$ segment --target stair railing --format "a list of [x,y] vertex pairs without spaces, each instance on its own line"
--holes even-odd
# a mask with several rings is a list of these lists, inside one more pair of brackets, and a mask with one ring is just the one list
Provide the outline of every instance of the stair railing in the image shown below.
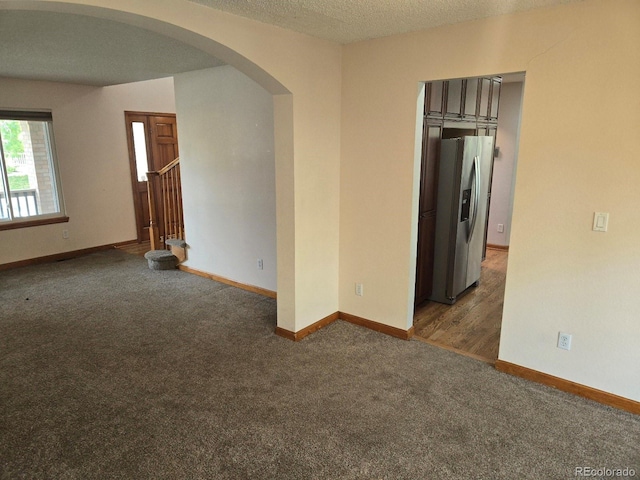
[[177,158],[158,171],[148,172],[148,193],[150,224],[150,241],[152,250],[166,249],[165,241],[169,239],[185,239],[180,170],[180,160],[178,156]]

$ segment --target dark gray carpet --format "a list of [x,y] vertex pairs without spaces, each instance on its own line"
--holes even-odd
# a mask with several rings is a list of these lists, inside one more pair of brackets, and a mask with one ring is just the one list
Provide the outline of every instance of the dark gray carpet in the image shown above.
[[415,341],[402,341],[339,321],[297,343],[274,336],[276,310],[275,301],[178,271],[149,271],[145,259],[114,250],[63,262],[0,272],[0,462],[2,479],[25,478],[70,479],[145,478],[368,479],[572,479],[575,467],[632,468],[640,475],[640,417],[497,372],[491,366]]

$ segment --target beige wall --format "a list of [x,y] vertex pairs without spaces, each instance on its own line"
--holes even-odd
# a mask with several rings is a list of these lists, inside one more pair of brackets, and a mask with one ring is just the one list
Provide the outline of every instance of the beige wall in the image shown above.
[[[600,0],[488,19],[350,45],[344,49],[343,80],[340,277],[340,310],[405,329],[411,325],[411,301],[413,289],[417,214],[415,202],[418,180],[414,174],[417,157],[414,153],[417,85],[425,80],[527,71],[500,356],[501,359],[640,401],[640,308],[634,293],[640,291],[639,252],[640,225],[635,192],[640,179],[635,130],[640,124],[640,93],[634,85],[640,73],[640,1],[627,0],[608,1]],[[609,233],[591,232],[593,211],[611,212]],[[558,331],[573,333],[573,347],[569,353],[556,348]],[[365,297],[354,296],[353,283],[364,282]]]
[[[136,239],[136,232],[130,171],[124,117],[124,110],[175,112],[172,78],[103,88],[46,82],[36,82],[0,78],[0,108],[43,109],[52,111],[55,143],[66,211],[71,221],[67,223],[0,231],[0,243],[9,247],[0,249],[0,264]],[[69,230],[69,239],[63,239],[61,230]]]
[[[223,66],[179,75],[174,78],[180,145],[181,171],[186,237],[189,248],[186,266],[254,286],[276,291],[276,208],[275,193],[274,116],[272,95],[242,73],[230,66]],[[263,269],[257,269],[257,259],[263,260]]]
[[[511,82],[502,84],[500,96],[499,115],[496,144],[499,149],[499,154],[494,158],[494,162],[491,189],[490,215],[487,230],[487,243],[494,245],[508,246],[510,235],[513,204],[513,199],[519,140],[520,118],[524,82]],[[503,224],[503,232],[499,232],[497,228],[499,224]]]

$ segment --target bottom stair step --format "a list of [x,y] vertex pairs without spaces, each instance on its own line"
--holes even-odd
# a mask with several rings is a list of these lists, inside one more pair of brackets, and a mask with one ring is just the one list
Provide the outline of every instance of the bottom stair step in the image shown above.
[[165,242],[166,245],[173,247],[186,248],[187,245],[185,240],[178,238],[170,238],[172,239],[167,239]]
[[148,262],[149,268],[152,270],[168,270],[175,269],[178,263],[178,258],[169,251],[167,250],[151,250],[144,255]]

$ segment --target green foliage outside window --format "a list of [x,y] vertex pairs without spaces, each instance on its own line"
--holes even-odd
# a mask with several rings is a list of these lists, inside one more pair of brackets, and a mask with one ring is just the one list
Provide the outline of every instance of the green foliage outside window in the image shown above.
[[0,136],[2,137],[5,156],[16,156],[24,153],[24,147],[19,137],[21,130],[19,122],[15,120],[5,120],[0,122]]
[[27,175],[8,175],[9,184],[10,191],[26,190],[30,189],[29,179]]

